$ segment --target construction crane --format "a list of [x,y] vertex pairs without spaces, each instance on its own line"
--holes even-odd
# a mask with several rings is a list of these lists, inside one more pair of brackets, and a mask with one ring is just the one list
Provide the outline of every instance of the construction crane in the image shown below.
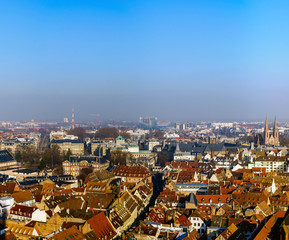
[[98,129],[99,125],[99,118],[100,114],[89,114],[96,117],[96,129]]
[[110,125],[113,126],[113,123],[115,119],[112,118],[108,120],[110,120]]

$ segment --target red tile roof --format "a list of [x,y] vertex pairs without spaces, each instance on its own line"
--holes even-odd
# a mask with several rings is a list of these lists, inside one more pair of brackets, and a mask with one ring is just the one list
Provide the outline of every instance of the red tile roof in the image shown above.
[[26,216],[28,217],[32,217],[32,213],[38,208],[34,207],[33,207],[21,205],[16,204],[15,206],[11,208],[10,213],[11,214]]
[[181,162],[166,162],[165,164],[166,166],[169,165],[176,169],[198,169],[198,163],[196,162],[188,161],[185,161]]
[[208,204],[212,203],[210,204],[226,203],[230,201],[231,199],[231,195],[196,195],[196,196],[198,203],[203,204]]
[[229,188],[221,188],[221,192],[222,196],[224,194],[230,194],[235,190],[237,189],[235,187],[231,187]]
[[102,212],[87,220],[87,221],[92,229],[93,229],[98,238],[103,239],[112,239],[116,234],[112,225],[108,219],[105,215],[104,212]]
[[271,217],[265,224],[259,232],[254,239],[256,240],[260,240],[267,239],[267,238],[271,231],[273,227],[277,221],[278,218],[284,218],[286,213],[285,211],[278,211],[278,212],[271,216]]
[[113,172],[116,176],[131,177],[137,177],[142,178],[149,177],[151,174],[149,170],[145,167],[141,166],[128,166],[118,165],[113,171]]
[[184,170],[179,172],[177,180],[177,183],[192,183],[194,180],[194,176],[195,170],[189,169],[191,170]]
[[165,223],[165,213],[160,205],[158,205],[153,209],[151,210],[148,216],[148,219],[153,222],[161,223]]
[[192,224],[185,215],[183,215],[176,221],[181,225],[187,227],[191,226]]

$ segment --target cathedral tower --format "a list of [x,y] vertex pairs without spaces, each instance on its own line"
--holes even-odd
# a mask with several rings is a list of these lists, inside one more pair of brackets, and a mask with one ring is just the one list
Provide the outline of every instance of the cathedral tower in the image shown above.
[[279,137],[278,134],[278,130],[277,126],[276,115],[275,118],[273,130],[273,134],[274,138],[278,138]]
[[264,130],[264,141],[265,145],[268,144],[269,137],[270,135],[269,134],[269,130],[267,116],[266,117],[266,118]]
[[277,125],[276,115],[275,118],[273,129],[273,132],[270,133],[270,129],[269,131],[267,116],[266,117],[266,118],[264,130],[264,144],[267,145],[271,145],[278,146],[279,144],[279,135]]

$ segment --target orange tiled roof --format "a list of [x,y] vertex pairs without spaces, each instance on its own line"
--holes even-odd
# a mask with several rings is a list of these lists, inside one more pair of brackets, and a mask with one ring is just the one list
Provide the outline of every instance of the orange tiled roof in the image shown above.
[[259,232],[254,239],[256,240],[260,240],[267,239],[267,238],[276,222],[278,218],[284,218],[286,213],[285,211],[278,211],[278,212],[271,216],[270,218],[265,224]]
[[192,224],[185,215],[183,215],[176,221],[181,225],[187,227],[192,225]]
[[112,239],[116,234],[113,227],[105,215],[104,212],[102,212],[87,220],[87,221],[92,229],[93,229],[95,233],[99,239]]
[[145,167],[141,166],[128,166],[118,165],[113,171],[113,172],[116,176],[125,177],[137,177],[142,178],[149,177],[151,174],[149,170]]
[[203,203],[208,204],[213,203],[211,204],[225,203],[229,202],[231,199],[231,195],[196,195],[196,196],[198,203],[202,204]]

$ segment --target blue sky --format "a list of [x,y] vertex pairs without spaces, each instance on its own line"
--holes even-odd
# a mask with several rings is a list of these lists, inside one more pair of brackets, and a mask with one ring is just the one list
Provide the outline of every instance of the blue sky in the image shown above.
[[280,120],[289,120],[287,108],[289,80],[289,60],[288,1],[251,0],[245,1],[220,1],[210,0],[189,1],[152,0],[140,1],[54,0],[0,1],[0,76],[2,89],[0,97],[1,107],[1,120],[61,120],[65,117],[70,117],[72,105],[75,109],[76,120],[95,120],[91,114],[98,113],[101,119],[115,118],[135,121],[140,115],[154,115],[164,120],[263,120],[267,114],[273,118],[275,113]]

